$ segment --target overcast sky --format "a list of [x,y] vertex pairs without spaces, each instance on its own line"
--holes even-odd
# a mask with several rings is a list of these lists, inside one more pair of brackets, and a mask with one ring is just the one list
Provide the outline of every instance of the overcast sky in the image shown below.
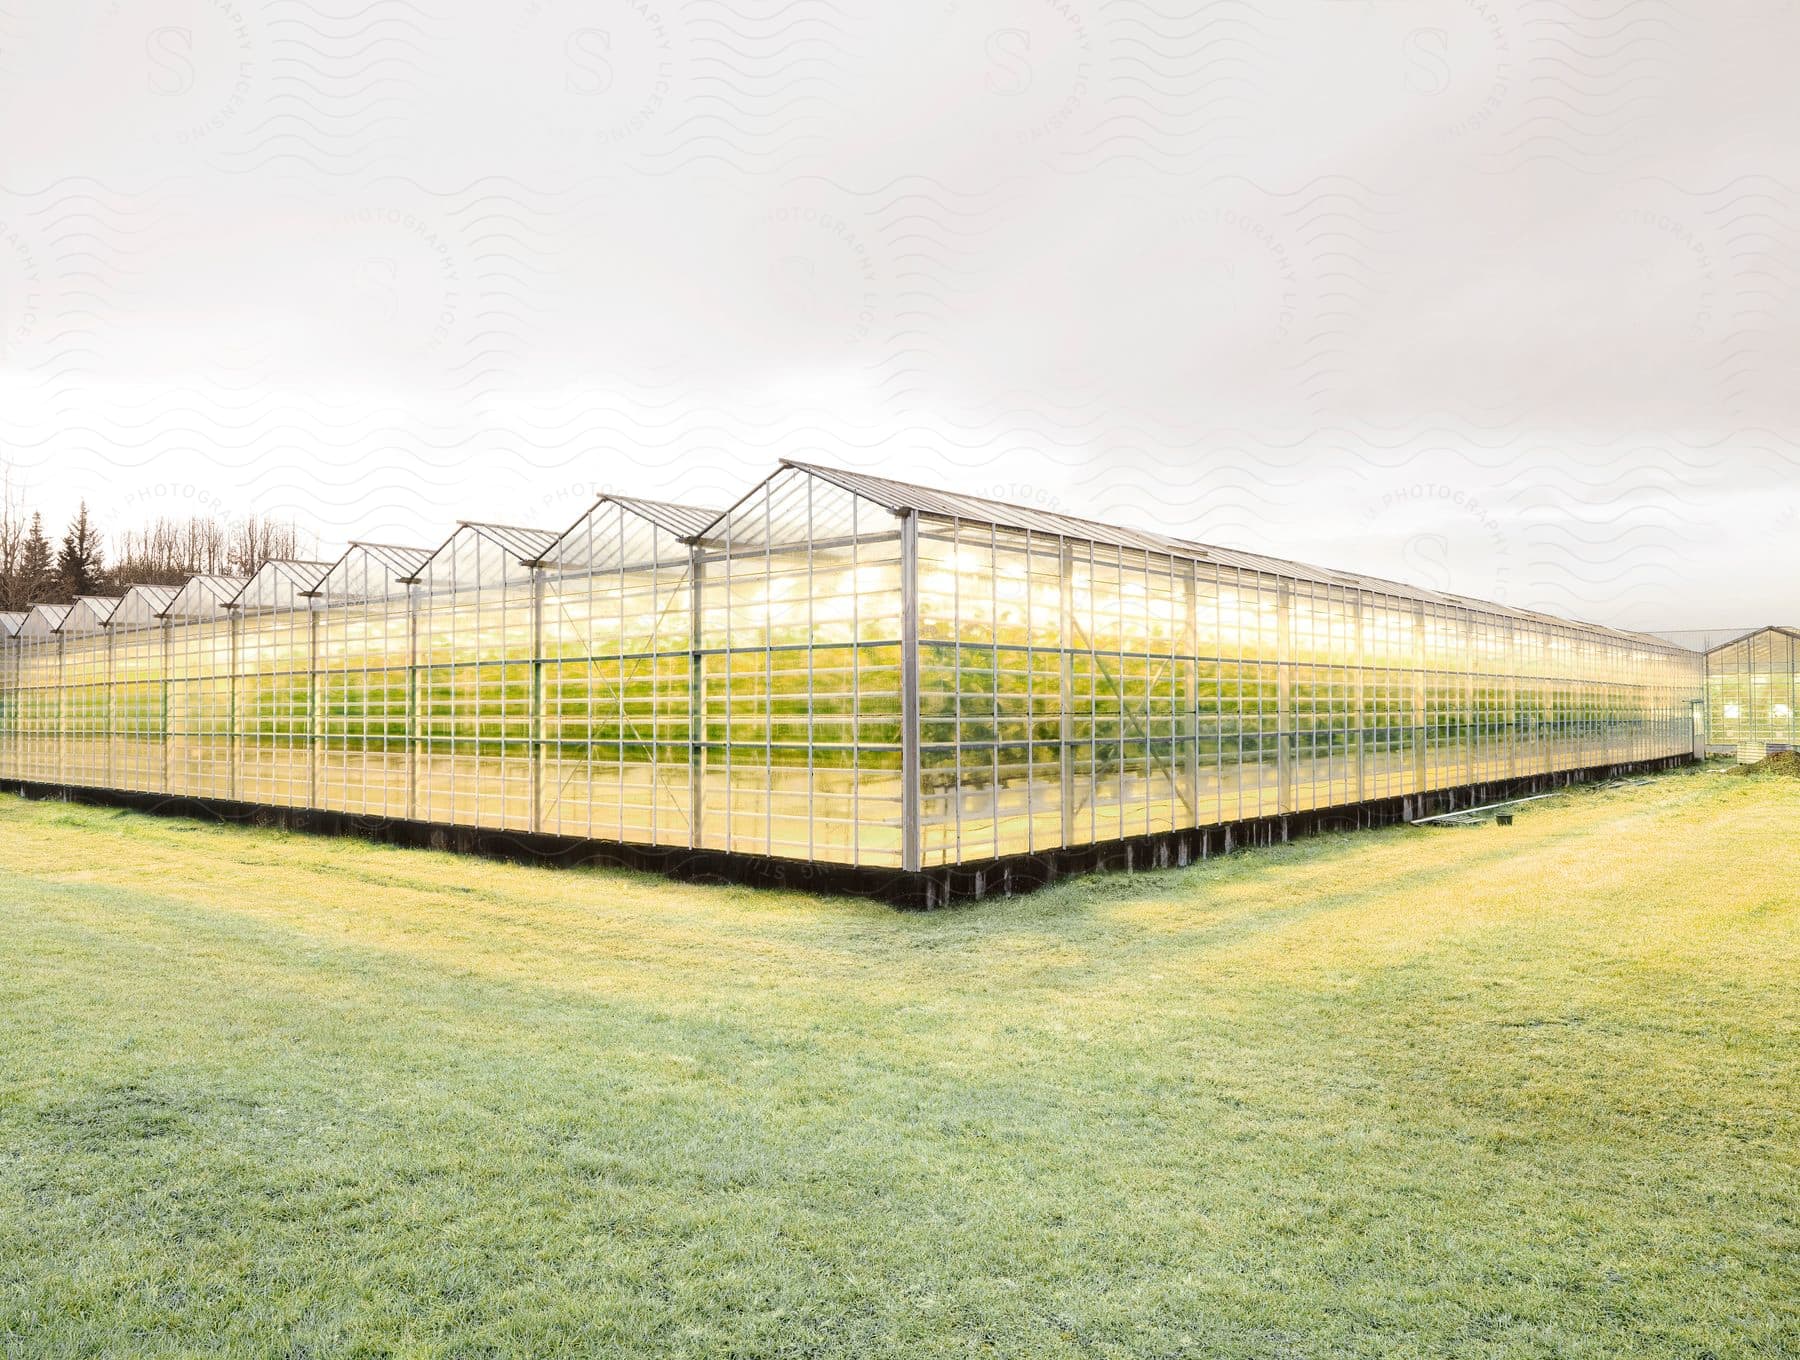
[[186,512],[289,515],[319,530],[325,552],[352,538],[434,545],[463,517],[563,528],[604,489],[722,506],[787,455],[857,467],[1635,627],[1800,623],[1800,298],[1798,5],[1637,0],[1235,0],[1189,5],[1014,0],[656,0],[10,0],[0,12],[0,456],[55,520],[85,496],[107,529]]

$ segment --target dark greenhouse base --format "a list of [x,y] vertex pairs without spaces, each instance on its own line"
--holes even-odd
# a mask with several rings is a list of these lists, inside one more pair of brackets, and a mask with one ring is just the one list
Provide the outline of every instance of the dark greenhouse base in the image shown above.
[[883,893],[887,899],[909,907],[935,907],[962,900],[1035,891],[1064,878],[1097,871],[1135,871],[1175,868],[1238,850],[1275,845],[1310,836],[1383,827],[1629,775],[1661,773],[1696,764],[1689,755],[1478,783],[1361,803],[964,864],[905,876],[907,897]]
[[959,901],[1031,892],[1072,876],[1099,871],[1170,869],[1245,848],[1274,845],[1305,836],[1385,826],[1626,775],[1664,772],[1695,763],[1682,756],[1480,783],[1345,806],[1013,856],[910,873],[678,847],[658,847],[203,798],[0,779],[0,791],[38,800],[62,800],[244,826],[277,828],[326,836],[353,836],[379,843],[446,851],[559,868],[615,867],[650,872],[682,880],[873,897],[906,908],[934,908]]

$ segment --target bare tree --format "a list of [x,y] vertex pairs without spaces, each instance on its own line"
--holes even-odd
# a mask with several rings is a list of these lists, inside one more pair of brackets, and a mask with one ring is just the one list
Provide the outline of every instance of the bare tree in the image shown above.
[[21,610],[36,602],[65,601],[74,593],[122,589],[133,584],[181,585],[196,574],[250,575],[272,559],[307,558],[317,554],[317,537],[294,522],[253,516],[231,522],[219,517],[159,518],[115,536],[111,564],[101,571],[99,535],[88,521],[84,504],[63,543],[61,562],[42,532],[41,517],[27,511],[24,494],[4,461],[0,459],[0,610]]
[[309,555],[316,550],[316,542],[311,535],[303,534],[292,521],[284,523],[253,516],[238,522],[232,527],[227,554],[229,570],[235,575],[250,576],[270,560],[294,559]]
[[16,611],[25,609],[32,601],[27,598],[27,584],[23,578],[24,556],[30,521],[25,511],[23,496],[8,467],[0,467],[0,610]]
[[117,585],[146,584],[179,585],[193,575],[225,572],[229,557],[230,530],[224,522],[211,518],[194,517],[184,520],[165,518],[155,520],[140,529],[120,534],[112,576]]

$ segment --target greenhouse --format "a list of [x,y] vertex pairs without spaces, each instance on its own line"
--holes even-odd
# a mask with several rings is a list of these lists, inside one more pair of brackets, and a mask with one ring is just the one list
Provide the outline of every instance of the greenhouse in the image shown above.
[[1800,728],[1796,727],[1795,709],[1800,706],[1800,630],[1768,626],[1721,645],[1706,653],[1708,746],[1728,751],[1743,763],[1755,763],[1774,751],[1800,748]]
[[1429,797],[1693,757],[1704,670],[1700,654],[1652,637],[817,465],[789,462],[724,511],[607,495],[564,531],[464,522],[435,550],[354,542],[336,562],[268,562],[249,580],[211,575],[33,610],[6,622],[0,697],[0,777],[19,784],[129,793],[427,828],[463,828],[526,843],[656,848],[650,865],[731,873],[733,863],[836,866],[865,875],[849,887],[911,879],[978,891],[1031,861],[1039,878],[1106,858],[1076,849],[1141,845],[1149,863],[1188,857],[1230,837],[1348,809],[1419,810]]

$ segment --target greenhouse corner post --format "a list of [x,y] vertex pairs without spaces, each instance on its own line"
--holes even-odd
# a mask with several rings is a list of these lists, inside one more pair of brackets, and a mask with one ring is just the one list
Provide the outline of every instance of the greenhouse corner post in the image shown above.
[[159,793],[171,793],[170,675],[173,651],[171,637],[173,624],[164,616],[158,623],[160,656],[159,697],[160,711],[161,769]]
[[[1295,651],[1292,631],[1293,593],[1292,584],[1284,580],[1277,582],[1276,681],[1277,699],[1277,786],[1276,811],[1284,817],[1294,811],[1294,766],[1298,736],[1294,724],[1292,695]],[[1286,839],[1286,826],[1284,822],[1282,835]]]
[[705,554],[706,548],[696,541],[689,548],[689,673],[688,696],[689,758],[689,846],[694,849],[701,849],[704,809],[705,739],[705,667],[702,649],[703,600],[702,595]]
[[308,611],[308,642],[306,710],[307,791],[307,805],[309,809],[319,807],[319,771],[322,747],[319,696],[325,682],[319,656],[319,611],[315,608]]
[[241,661],[241,612],[233,604],[226,607],[228,651],[228,678],[226,749],[228,797],[234,800],[239,796],[239,775],[238,770],[241,754],[237,717],[238,695],[238,677]]
[[55,772],[59,782],[68,783],[67,737],[66,666],[66,649],[64,636],[57,630],[53,635],[57,659],[56,678],[57,703],[55,729],[56,734],[55,757]]
[[1189,793],[1189,827],[1201,826],[1201,773],[1199,688],[1200,684],[1199,621],[1198,605],[1199,587],[1198,563],[1189,560],[1183,579],[1184,596],[1184,631],[1181,643],[1183,666],[1187,674],[1186,692],[1177,731],[1185,741],[1185,759]]
[[901,591],[902,785],[902,869],[907,872],[919,872],[922,860],[921,839],[922,771],[920,756],[920,693],[918,551],[918,515],[909,509],[902,512],[901,533]]
[[1518,697],[1518,674],[1520,666],[1517,625],[1509,621],[1506,634],[1506,710],[1505,714],[1506,736],[1506,772],[1509,779],[1516,777],[1519,722]]
[[103,692],[105,702],[102,733],[105,775],[108,787],[115,786],[117,781],[114,758],[116,711],[115,687],[117,680],[116,670],[115,639],[109,624],[103,624],[105,664]]
[[[1428,786],[1428,728],[1430,713],[1428,685],[1426,642],[1426,605],[1421,601],[1416,604],[1412,614],[1412,719],[1413,769],[1410,784],[1413,793],[1422,794]],[[1413,816],[1409,798],[1408,821]]]
[[1459,611],[1465,654],[1463,686],[1465,720],[1461,743],[1466,782],[1475,783],[1484,777],[1478,770],[1477,742],[1485,743],[1486,728],[1491,719],[1477,708],[1476,654],[1475,647],[1476,622],[1473,614],[1465,609]]
[[1356,801],[1360,803],[1368,799],[1367,738],[1369,723],[1366,689],[1367,646],[1366,639],[1365,596],[1359,588],[1352,594],[1355,662],[1353,697],[1355,717],[1355,737]]
[[1074,555],[1072,544],[1065,538],[1059,538],[1059,724],[1060,846],[1076,845],[1074,794],[1075,766],[1075,716],[1073,647],[1074,591],[1073,587]]
[[[405,818],[410,821],[417,820],[418,773],[421,725],[419,720],[420,700],[418,616],[414,594],[416,587],[408,584],[406,588],[406,629],[407,645],[403,729],[403,758],[405,762]],[[391,586],[390,595],[383,605],[386,618],[392,620]]]
[[545,766],[543,747],[546,728],[544,710],[544,636],[543,619],[545,595],[545,569],[540,565],[532,567],[531,672],[530,695],[530,740],[528,746],[530,765],[529,827],[534,834],[543,830],[543,786]]

